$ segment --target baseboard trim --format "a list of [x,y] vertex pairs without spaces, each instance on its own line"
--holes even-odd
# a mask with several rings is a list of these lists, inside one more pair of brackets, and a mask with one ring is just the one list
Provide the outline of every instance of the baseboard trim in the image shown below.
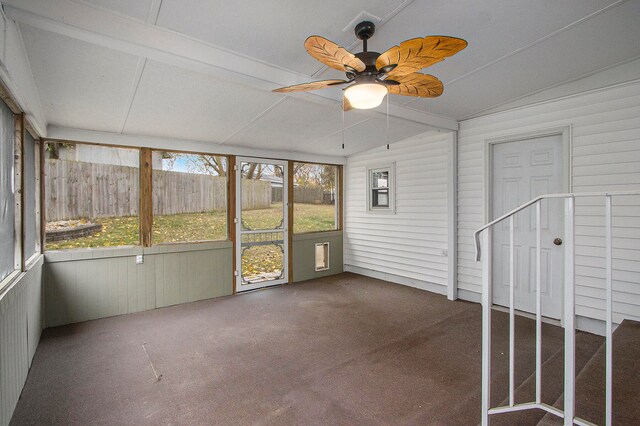
[[471,291],[463,289],[458,289],[457,293],[458,299],[475,303],[481,303],[481,295],[482,294]]
[[447,292],[447,287],[442,285],[437,284],[426,281],[418,280],[393,274],[373,270],[345,264],[344,269],[345,272],[350,272],[369,277],[383,280],[398,284],[404,285],[428,291],[446,296]]
[[[603,320],[597,319],[576,315],[575,319],[576,329],[598,335],[605,336],[606,332],[606,322]],[[612,331],[616,331],[615,330],[619,324],[613,323],[612,326]]]

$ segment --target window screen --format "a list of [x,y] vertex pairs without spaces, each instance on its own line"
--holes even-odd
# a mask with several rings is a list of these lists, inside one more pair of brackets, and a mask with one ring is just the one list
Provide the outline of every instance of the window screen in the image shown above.
[[13,271],[15,266],[14,262],[15,222],[14,189],[14,115],[4,103],[0,101],[0,254],[0,280],[4,279]]
[[221,156],[161,151],[154,151],[152,156],[153,168],[153,231],[152,240],[153,244],[223,240],[227,239],[227,157]]
[[37,194],[36,187],[36,168],[35,141],[27,131],[23,147],[24,153],[24,201],[25,205],[24,209],[25,233],[25,261],[29,259],[36,251],[36,239],[37,235],[36,226],[36,198]]
[[389,207],[389,172],[386,170],[382,171],[372,171],[372,207]]
[[294,213],[293,217],[294,233],[328,231],[337,229],[338,206],[337,179],[338,167],[333,165],[306,163],[294,163],[293,189],[294,199]]
[[46,248],[51,250],[139,245],[139,150],[135,149],[63,142],[48,142],[45,146],[45,174]]

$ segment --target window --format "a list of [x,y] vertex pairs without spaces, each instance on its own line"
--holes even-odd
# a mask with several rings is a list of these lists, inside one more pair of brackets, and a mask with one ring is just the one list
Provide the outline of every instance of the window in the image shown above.
[[395,213],[394,185],[395,181],[395,163],[377,167],[371,167],[367,168],[367,208],[369,212]]
[[0,102],[0,254],[0,281],[7,277],[16,269],[14,248],[15,240],[15,163],[14,149],[15,151],[14,132],[15,122],[13,112],[2,102]]
[[39,196],[38,192],[37,177],[39,174],[37,158],[39,154],[38,150],[39,146],[29,133],[25,131],[25,139],[23,148],[24,158],[24,196],[23,200],[24,204],[24,216],[23,220],[25,221],[24,247],[25,261],[31,258],[39,248],[38,236],[40,232],[37,223],[37,199]]
[[303,233],[336,230],[338,221],[338,196],[337,183],[338,167],[333,165],[302,163],[294,163],[293,190],[294,213],[293,217],[294,233]]
[[64,142],[46,142],[45,147],[45,187],[46,249],[53,250],[79,248],[125,246],[138,245],[140,240],[139,233],[139,150],[133,149]]
[[153,244],[223,240],[227,239],[227,157],[221,156],[161,151],[154,151],[152,156],[153,178],[152,190],[153,196],[153,221],[152,240]]

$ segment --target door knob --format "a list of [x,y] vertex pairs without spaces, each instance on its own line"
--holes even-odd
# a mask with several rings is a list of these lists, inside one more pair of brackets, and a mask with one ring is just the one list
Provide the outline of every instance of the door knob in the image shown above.
[[558,246],[562,245],[563,242],[561,238],[555,238],[553,241],[553,245],[554,243],[557,247]]

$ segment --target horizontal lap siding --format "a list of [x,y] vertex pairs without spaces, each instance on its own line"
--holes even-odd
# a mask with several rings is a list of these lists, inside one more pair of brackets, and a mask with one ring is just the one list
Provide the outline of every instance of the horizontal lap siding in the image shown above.
[[[447,279],[447,257],[442,254],[447,248],[447,182],[448,140],[446,134],[434,132],[391,145],[390,149],[381,148],[358,154],[348,158],[345,177],[345,230],[344,261],[346,265],[439,285],[446,291]],[[368,213],[366,207],[366,169],[368,165],[396,162],[396,215]]]
[[[462,122],[459,134],[458,173],[458,280],[459,288],[477,293],[481,293],[481,264],[474,261],[473,231],[483,225],[484,140],[491,138],[568,125],[572,125],[572,179],[574,192],[640,190],[640,83],[636,82],[528,107],[508,111]],[[604,319],[604,214],[603,199],[579,199],[576,204],[576,314],[599,319]],[[640,197],[614,199],[613,259],[614,299],[617,322],[624,318],[640,320],[640,214]]]

